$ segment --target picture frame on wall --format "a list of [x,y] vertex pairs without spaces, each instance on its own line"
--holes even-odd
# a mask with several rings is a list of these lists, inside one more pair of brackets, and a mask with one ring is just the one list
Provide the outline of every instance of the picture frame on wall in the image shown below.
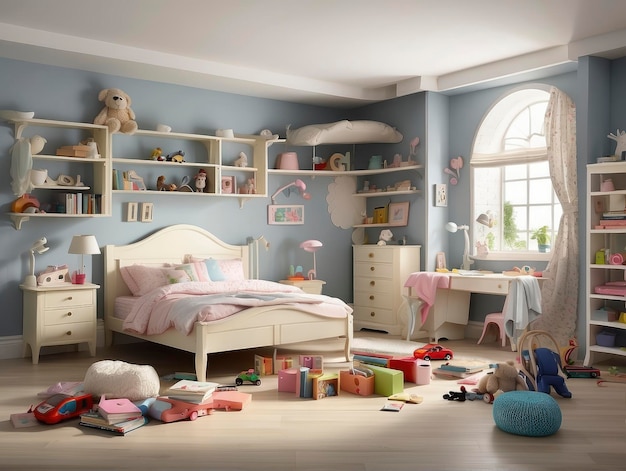
[[435,206],[440,207],[447,207],[447,184],[443,183],[435,184]]
[[141,214],[140,218],[141,222],[152,222],[153,220],[153,203],[149,203],[145,202],[141,204]]
[[136,222],[138,218],[138,203],[136,202],[128,202],[127,204],[126,221],[129,222]]
[[388,207],[388,221],[387,221],[390,226],[405,226],[408,224],[409,206],[409,202],[404,202],[390,203]]
[[299,225],[304,224],[304,205],[268,205],[268,224],[275,225]]

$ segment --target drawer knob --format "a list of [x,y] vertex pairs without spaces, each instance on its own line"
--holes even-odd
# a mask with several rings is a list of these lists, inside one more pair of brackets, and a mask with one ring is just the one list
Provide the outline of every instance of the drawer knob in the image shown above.
[[67,336],[71,336],[72,335],[72,331],[67,331],[66,334]]
[[368,256],[369,258],[373,258],[374,257],[374,253],[369,253]]
[[371,272],[375,271],[375,267],[373,266],[371,266],[370,269],[370,271],[373,271]]
[[68,317],[71,317],[72,316],[72,312],[70,310],[67,314]]
[[370,314],[371,317],[375,317],[375,312],[372,311]]
[[71,301],[72,299],[73,301],[73,297],[72,296],[68,296],[68,298],[67,299]]
[[369,298],[370,300],[374,300],[375,298],[375,296],[374,295],[370,295]]
[[374,282],[373,280],[369,282],[370,286],[375,286],[376,282],[375,284],[375,280]]

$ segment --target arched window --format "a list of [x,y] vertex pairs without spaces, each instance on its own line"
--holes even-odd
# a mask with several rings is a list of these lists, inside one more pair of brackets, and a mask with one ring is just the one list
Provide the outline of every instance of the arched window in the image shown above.
[[561,206],[554,192],[550,177],[544,129],[544,118],[550,95],[547,88],[534,87],[515,91],[505,96],[495,103],[482,121],[476,136],[470,161],[473,203],[472,230],[474,254],[479,257],[520,259],[531,258],[530,254],[548,250],[549,241],[554,240],[561,214]]

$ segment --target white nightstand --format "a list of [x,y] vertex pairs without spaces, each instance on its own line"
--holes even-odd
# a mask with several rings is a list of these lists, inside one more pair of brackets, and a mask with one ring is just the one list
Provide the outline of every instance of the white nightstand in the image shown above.
[[49,286],[31,286],[19,285],[23,292],[23,357],[27,356],[27,346],[30,345],[33,365],[38,363],[41,346],[76,344],[84,342],[88,344],[91,356],[95,356],[96,346],[97,289],[101,286],[89,283],[81,284],[64,283],[59,285]]
[[327,282],[318,279],[312,280],[304,279],[306,280],[280,280],[279,282],[283,284],[293,285],[299,287],[305,292],[311,294],[322,294],[323,285]]

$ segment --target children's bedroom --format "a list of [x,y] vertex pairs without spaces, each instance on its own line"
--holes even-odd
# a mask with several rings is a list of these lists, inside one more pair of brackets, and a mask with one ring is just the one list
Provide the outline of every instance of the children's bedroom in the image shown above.
[[[626,261],[626,105],[625,11],[614,2],[532,1],[533,9],[488,1],[474,7],[455,0],[436,5],[421,1],[203,2],[111,1],[104,7],[91,0],[48,2],[3,1],[0,40],[0,151],[4,157],[1,237],[0,396],[1,469],[128,469],[302,470],[615,469],[624,463],[619,443],[626,426]],[[463,46],[459,31],[473,39]],[[574,19],[589,18],[584,29]]]

